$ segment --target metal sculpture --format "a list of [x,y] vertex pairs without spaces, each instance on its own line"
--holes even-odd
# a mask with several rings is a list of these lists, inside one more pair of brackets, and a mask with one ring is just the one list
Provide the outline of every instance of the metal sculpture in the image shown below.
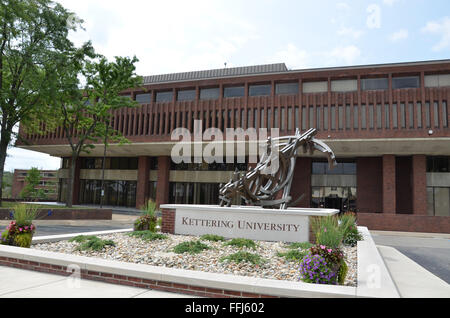
[[302,134],[297,128],[295,135],[275,138],[268,138],[267,145],[267,150],[262,156],[255,168],[249,170],[242,176],[236,170],[231,180],[220,188],[219,192],[220,206],[231,206],[233,199],[237,197],[243,198],[247,205],[260,206],[267,208],[272,208],[287,209],[288,206],[294,206],[303,198],[303,194],[293,202],[290,193],[298,151],[301,147],[304,153],[310,152],[311,156],[316,149],[327,155],[328,162],[331,169],[337,164],[334,153],[326,144],[321,141],[314,138],[317,132],[313,127]]

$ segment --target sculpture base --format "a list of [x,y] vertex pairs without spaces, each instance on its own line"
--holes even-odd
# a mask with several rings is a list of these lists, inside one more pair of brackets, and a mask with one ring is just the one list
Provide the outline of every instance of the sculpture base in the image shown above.
[[332,209],[298,208],[290,208],[286,210],[272,209],[264,209],[260,207],[250,206],[242,206],[222,207],[215,205],[194,205],[172,204],[165,204],[160,206],[162,213],[162,231],[171,234],[193,235],[200,236],[206,234],[213,234],[222,236],[226,238],[243,238],[266,241],[299,242],[310,241],[310,235],[309,218],[313,216],[321,216],[334,215],[340,210]]

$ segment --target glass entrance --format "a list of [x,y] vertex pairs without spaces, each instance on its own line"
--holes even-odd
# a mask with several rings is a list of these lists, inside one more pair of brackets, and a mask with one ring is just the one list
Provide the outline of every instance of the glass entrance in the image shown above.
[[356,187],[312,187],[312,195],[311,206],[314,208],[325,208],[338,209],[342,214],[349,211],[356,212]]

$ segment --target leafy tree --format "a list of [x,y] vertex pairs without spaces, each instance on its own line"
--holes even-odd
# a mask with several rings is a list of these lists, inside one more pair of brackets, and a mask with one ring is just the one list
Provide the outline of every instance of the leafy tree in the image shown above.
[[[63,129],[71,151],[71,159],[66,201],[68,207],[72,206],[73,188],[75,173],[75,164],[82,152],[88,153],[95,147],[94,143],[102,142],[107,146],[108,142],[124,143],[129,141],[121,133],[113,129],[111,121],[112,111],[124,107],[134,107],[139,104],[129,98],[118,95],[123,91],[141,84],[142,78],[135,74],[135,63],[139,60],[135,57],[115,57],[115,61],[109,62],[104,56],[94,56],[93,51],[88,45],[80,49],[73,51],[69,59],[63,58],[60,63],[55,65],[54,75],[57,79],[58,87],[54,90],[53,103],[50,108],[54,118],[52,122]],[[81,90],[80,77],[85,83]]]
[[[1,0],[0,5],[0,182],[3,183],[4,166],[7,154],[7,149],[17,134],[13,130],[19,122],[26,131],[40,131],[41,127],[36,125],[35,117],[43,118],[50,99],[49,92],[55,87],[53,83],[55,77],[47,71],[52,69],[55,57],[66,55],[68,49],[73,45],[68,38],[68,31],[76,30],[82,21],[74,19],[75,15],[67,10],[59,4],[48,0]],[[0,183],[0,205],[1,203],[3,185]]]
[[37,200],[35,199],[42,199],[46,198],[45,191],[41,188],[37,188],[40,184],[41,179],[41,175],[39,169],[34,167],[33,167],[28,171],[27,175],[24,180],[25,181],[25,185],[20,194],[21,199],[22,198],[31,199]]

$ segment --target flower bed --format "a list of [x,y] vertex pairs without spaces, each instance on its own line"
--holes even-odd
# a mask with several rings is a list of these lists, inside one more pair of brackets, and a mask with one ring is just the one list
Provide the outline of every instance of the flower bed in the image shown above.
[[[75,242],[63,241],[32,245],[33,249],[78,255],[142,264],[199,271],[219,273],[291,281],[299,281],[300,275],[299,266],[300,260],[288,256],[294,255],[291,251],[306,252],[306,248],[293,249],[288,243],[276,242],[256,241],[254,247],[250,245],[246,246],[229,244],[230,240],[225,241],[201,239],[199,237],[182,235],[166,235],[166,239],[147,240],[139,237],[121,233],[100,236],[101,239],[114,241],[115,246],[105,246],[101,251],[85,250],[79,250],[79,243]],[[357,247],[343,246],[342,251],[349,270],[343,285],[350,286],[357,286]],[[208,247],[194,254],[187,252],[179,254],[174,252],[174,248],[182,242],[194,242],[199,240]],[[238,257],[252,255],[259,260],[254,263]]]

